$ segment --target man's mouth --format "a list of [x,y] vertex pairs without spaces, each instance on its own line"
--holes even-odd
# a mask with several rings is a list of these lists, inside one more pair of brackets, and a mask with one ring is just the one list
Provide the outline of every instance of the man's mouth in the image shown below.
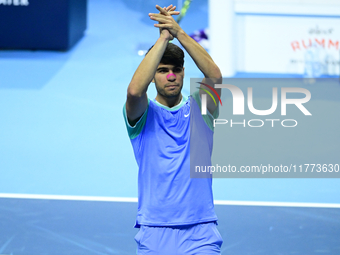
[[164,87],[169,88],[175,88],[179,86],[178,84],[169,84],[171,85],[167,85]]

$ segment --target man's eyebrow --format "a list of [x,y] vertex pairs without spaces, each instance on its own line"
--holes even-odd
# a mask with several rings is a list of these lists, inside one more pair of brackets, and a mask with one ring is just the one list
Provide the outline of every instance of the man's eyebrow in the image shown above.
[[160,67],[156,70],[158,71],[163,70],[168,70],[170,68],[166,67]]

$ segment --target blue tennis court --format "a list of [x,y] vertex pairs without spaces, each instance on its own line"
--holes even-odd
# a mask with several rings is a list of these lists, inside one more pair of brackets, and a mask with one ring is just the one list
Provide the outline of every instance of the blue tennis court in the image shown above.
[[[135,254],[136,247],[133,237],[138,231],[132,227],[137,207],[136,202],[89,201],[54,199],[17,199],[1,198],[1,232],[0,237],[1,243],[0,250],[1,254],[44,254],[48,255],[59,254]],[[216,205],[216,212],[219,218],[219,224],[218,228],[224,240],[222,248],[222,254],[264,254],[326,254],[335,255],[340,253],[339,235],[340,223],[340,208],[281,206],[221,205]]]

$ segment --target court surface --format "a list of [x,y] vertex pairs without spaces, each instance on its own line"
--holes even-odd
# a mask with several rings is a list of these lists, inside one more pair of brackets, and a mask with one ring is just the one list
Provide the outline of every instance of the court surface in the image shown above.
[[[40,254],[52,255],[69,254],[135,254],[136,247],[133,237],[138,231],[131,226],[137,209],[137,202],[91,201],[52,199],[27,199],[1,198],[0,203],[1,230],[0,235],[1,245],[0,254],[25,254],[29,255]],[[303,255],[320,254],[336,255],[340,253],[340,208],[331,208],[276,206],[216,205],[216,212],[219,218],[218,228],[224,240],[222,248],[222,255],[233,254],[239,255],[254,254],[264,255],[273,254],[299,254]]]

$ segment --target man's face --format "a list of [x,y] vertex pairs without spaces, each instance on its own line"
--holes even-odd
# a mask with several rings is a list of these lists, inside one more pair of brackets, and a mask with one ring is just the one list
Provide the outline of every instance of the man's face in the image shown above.
[[161,63],[158,67],[155,74],[154,80],[158,94],[166,98],[170,98],[177,97],[181,92],[183,85],[184,71],[184,67],[163,64]]

